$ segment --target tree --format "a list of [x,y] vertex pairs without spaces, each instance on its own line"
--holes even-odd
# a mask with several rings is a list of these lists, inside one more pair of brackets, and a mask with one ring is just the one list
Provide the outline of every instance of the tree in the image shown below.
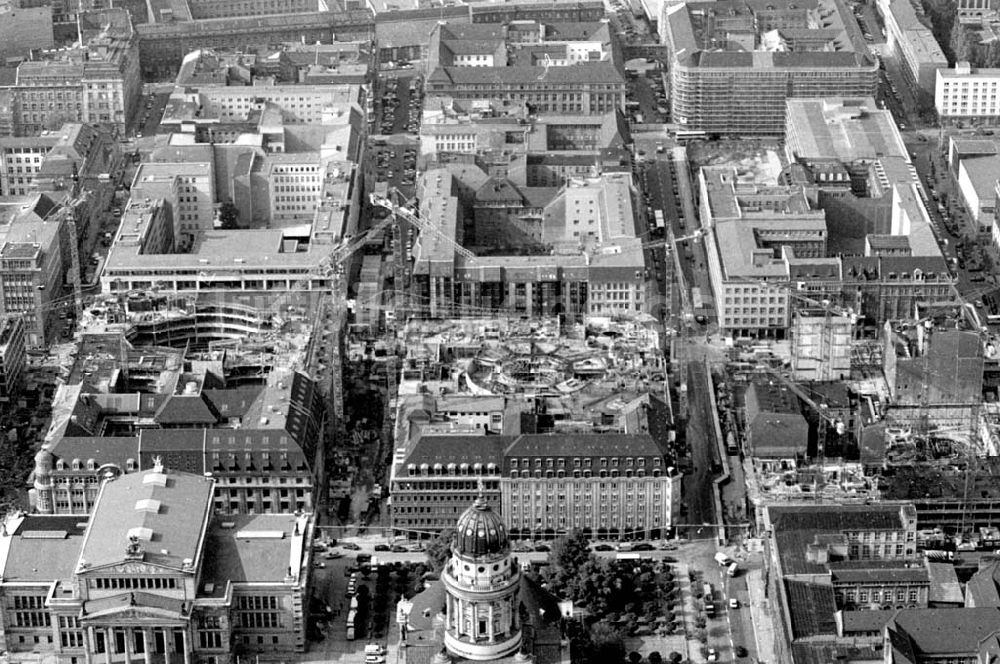
[[451,554],[451,544],[456,532],[453,528],[446,528],[439,533],[434,538],[430,540],[425,548],[427,555],[427,563],[433,572],[437,573],[442,570]]
[[553,542],[550,558],[552,564],[573,575],[582,568],[584,564],[591,560],[594,556],[590,550],[590,541],[581,531],[575,530],[566,535],[558,538]]
[[669,655],[668,658],[671,664],[679,664],[683,659],[683,655],[676,651],[672,651]]
[[222,229],[232,229],[239,228],[239,209],[230,201],[225,201],[220,205],[218,217]]
[[630,664],[638,664],[642,661],[642,657],[640,653],[636,651],[633,651],[628,654],[628,660]]
[[662,664],[663,660],[661,654],[657,651],[651,651],[647,657],[649,664]]
[[598,621],[591,626],[589,634],[591,644],[589,660],[594,664],[603,664],[621,662],[625,659],[626,651],[622,634],[617,628],[604,621]]

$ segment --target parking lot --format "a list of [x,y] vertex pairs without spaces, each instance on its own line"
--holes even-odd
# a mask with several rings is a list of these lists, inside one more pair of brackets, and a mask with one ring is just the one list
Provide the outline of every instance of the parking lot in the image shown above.
[[150,92],[142,97],[140,105],[133,122],[136,139],[156,135],[169,96],[169,92]]
[[415,182],[417,154],[417,142],[401,141],[392,144],[376,145],[370,154],[374,160],[375,182],[387,182],[389,187],[395,187],[405,194],[412,192]]
[[388,76],[379,82],[380,94],[376,101],[376,118],[372,133],[385,135],[407,133],[416,135],[419,131],[422,109],[423,85],[421,77],[408,73],[395,76]]

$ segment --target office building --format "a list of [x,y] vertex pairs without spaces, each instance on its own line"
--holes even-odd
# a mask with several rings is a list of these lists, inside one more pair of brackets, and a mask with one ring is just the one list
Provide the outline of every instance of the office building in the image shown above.
[[0,137],[0,196],[19,196],[31,192],[35,174],[41,169],[43,159],[58,140],[58,132],[43,131],[41,135],[29,137],[18,137],[6,136]]
[[22,318],[17,316],[5,316],[0,319],[0,398],[10,399],[19,395],[23,384],[26,361],[24,330],[24,322]]
[[1,590],[7,600],[0,607],[4,647],[11,662],[32,662],[42,653],[51,661],[66,664],[83,661],[153,659],[189,663],[196,661],[229,662],[242,650],[280,657],[304,651],[312,516],[291,514],[214,518],[212,508],[215,479],[168,469],[157,461],[147,470],[107,480],[101,486],[91,517],[19,516],[5,523]]
[[23,62],[18,66],[15,85],[10,88],[15,100],[13,124],[13,134],[20,136],[36,135],[47,129],[57,129],[67,122],[98,123],[112,126],[119,135],[124,135],[127,123],[136,112],[142,85],[139,68],[138,45],[127,10],[110,9],[82,15],[80,19],[84,45],[72,49],[52,51],[45,58]]
[[446,527],[470,496],[482,490],[485,503],[498,506],[512,539],[550,539],[576,529],[595,539],[645,539],[662,537],[677,520],[680,508],[680,478],[650,436],[638,434],[494,436],[477,435],[423,436],[402,459],[391,486],[393,529],[412,537],[428,536]]
[[955,176],[961,201],[968,212],[971,228],[980,232],[990,231],[995,245],[1000,246],[1000,234],[996,222],[996,211],[997,191],[1000,186],[1000,146],[995,140],[985,137],[968,139],[951,138],[949,143],[948,164]]
[[119,333],[81,335],[79,359],[54,397],[53,420],[36,463],[30,499],[35,510],[43,514],[86,514],[91,511],[104,478],[147,470],[158,458],[187,473],[210,474],[217,479],[212,509],[219,514],[265,514],[313,511],[315,478],[312,468],[319,443],[323,406],[315,383],[300,373],[278,369],[267,375],[265,383],[241,384],[235,363],[231,381],[219,363],[186,360],[183,350],[131,346]]
[[43,193],[0,200],[0,314],[19,316],[24,320],[25,343],[30,347],[44,346],[53,340],[58,313],[56,303],[62,301],[70,291],[64,288],[74,269],[80,269],[75,262],[76,237],[69,216],[73,213],[68,207],[60,205]]
[[162,0],[151,0],[148,11],[149,23],[163,23],[210,19],[219,19],[282,14],[299,14],[313,12],[325,12],[329,11],[325,0],[296,0],[279,9],[272,4],[261,0],[242,2],[234,0],[186,0],[170,2]]
[[952,566],[934,564],[917,557],[917,518],[912,504],[833,505],[770,505],[761,510],[761,528],[770,534],[769,589],[775,594],[779,607],[774,618],[776,647],[794,656],[794,661],[839,661],[847,651],[873,661],[880,659],[883,627],[892,617],[897,607],[928,607],[932,601],[955,602],[962,593]]
[[329,43],[336,38],[346,40],[370,40],[374,29],[374,23],[370,12],[366,10],[331,11],[189,20],[165,21],[136,25],[136,32],[139,37],[139,52],[143,77],[158,80],[176,76],[186,55],[198,49],[206,48],[221,49],[243,49],[249,44],[272,44],[292,42]]
[[878,79],[878,62],[870,55],[856,22],[842,3],[826,0],[804,3],[779,3],[750,0],[726,0],[721,3],[665,3],[659,31],[670,52],[671,120],[686,130],[728,135],[781,135],[785,127],[786,99],[799,97],[874,96]]
[[840,262],[836,259],[826,257],[827,229],[824,211],[812,208],[803,186],[757,184],[752,176],[743,177],[732,167],[705,167],[699,173],[701,225],[704,229],[708,264],[720,330],[729,335],[785,338],[790,321],[791,290],[811,281],[837,281],[840,277]]
[[929,101],[935,94],[936,70],[948,67],[948,62],[930,27],[930,20],[924,17],[910,0],[878,0],[876,6],[885,26],[887,42],[887,54],[898,60],[902,71],[912,85],[918,99]]
[[[649,310],[649,278],[639,236],[646,221],[638,210],[637,196],[630,173],[615,172],[568,182],[565,187],[522,187],[503,177],[488,178],[478,166],[449,165],[426,171],[418,182],[421,204],[420,215],[440,228],[438,234],[422,233],[413,273],[419,302],[426,303],[432,315],[462,315],[463,310],[472,315],[486,308],[531,316],[557,314],[575,320],[601,315],[636,317]],[[472,207],[474,222],[467,231],[458,223],[467,208]],[[476,253],[458,252],[443,236]]]
[[[822,99],[788,99],[785,135],[785,152],[789,161],[801,164],[812,171],[816,187],[829,191],[841,186],[844,173],[849,180],[849,190],[857,196],[877,199],[890,195],[894,184],[918,182],[916,172],[891,112],[877,107],[874,98],[856,98],[837,97]],[[841,167],[832,169],[831,162]]]
[[934,92],[934,105],[940,119],[945,122],[971,122],[987,124],[995,124],[1000,122],[1000,103],[997,98],[997,91],[1000,84],[1000,69],[974,68],[967,62],[958,62],[954,68],[937,68]]
[[[131,225],[125,227],[110,251],[101,279],[110,292],[161,288],[188,293],[226,292],[260,296],[256,306],[264,307],[278,297],[306,291],[325,292],[330,286],[329,276],[319,267],[342,241],[357,230],[361,190],[359,169],[365,118],[358,85],[302,85],[234,86],[217,85],[211,76],[206,85],[178,88],[167,103],[163,123],[178,130],[151,153],[150,160],[139,165],[131,189],[132,204],[144,206]],[[231,203],[237,212],[236,228],[219,228],[217,213],[221,203]],[[145,214],[145,207],[161,200],[165,213]],[[198,52],[185,61],[190,65],[205,61],[206,54]]]

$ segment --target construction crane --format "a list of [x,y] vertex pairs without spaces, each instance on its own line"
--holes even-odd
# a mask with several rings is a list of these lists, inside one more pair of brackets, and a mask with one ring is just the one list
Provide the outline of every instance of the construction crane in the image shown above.
[[[455,253],[471,261],[475,261],[475,254],[459,244],[453,238],[448,236],[433,224],[420,218],[411,208],[412,200],[404,204],[398,204],[388,196],[382,196],[373,192],[370,196],[370,200],[373,205],[388,209],[395,216],[403,219],[421,231],[432,234],[443,241],[454,249]],[[399,194],[397,189],[393,188],[389,191]]]
[[846,425],[842,419],[829,411],[827,405],[817,403],[800,385],[783,375],[780,371],[765,365],[764,371],[779,382],[794,394],[820,417],[821,421],[817,429],[817,456],[821,461],[825,455],[825,446],[827,427],[823,426],[824,423],[833,428],[838,435],[846,434]]

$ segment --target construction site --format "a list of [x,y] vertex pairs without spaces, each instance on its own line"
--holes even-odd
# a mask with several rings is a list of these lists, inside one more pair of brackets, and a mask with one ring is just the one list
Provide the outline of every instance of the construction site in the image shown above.
[[[770,504],[805,502],[839,502],[911,501],[916,505],[920,528],[940,528],[954,545],[982,539],[978,530],[999,526],[996,456],[1000,453],[1000,412],[995,389],[998,367],[994,337],[957,306],[947,315],[929,316],[919,320],[889,321],[873,336],[829,334],[820,313],[813,312],[805,347],[794,333],[788,343],[730,348],[730,360],[715,376],[720,419],[730,455],[741,451],[749,501],[758,509]],[[800,377],[794,369],[804,350],[813,360],[850,361],[843,380],[814,380]],[[825,344],[835,339],[841,346],[813,356],[816,336],[827,331]],[[823,362],[813,361],[808,375],[829,376]],[[841,319],[827,314],[836,324]]]

